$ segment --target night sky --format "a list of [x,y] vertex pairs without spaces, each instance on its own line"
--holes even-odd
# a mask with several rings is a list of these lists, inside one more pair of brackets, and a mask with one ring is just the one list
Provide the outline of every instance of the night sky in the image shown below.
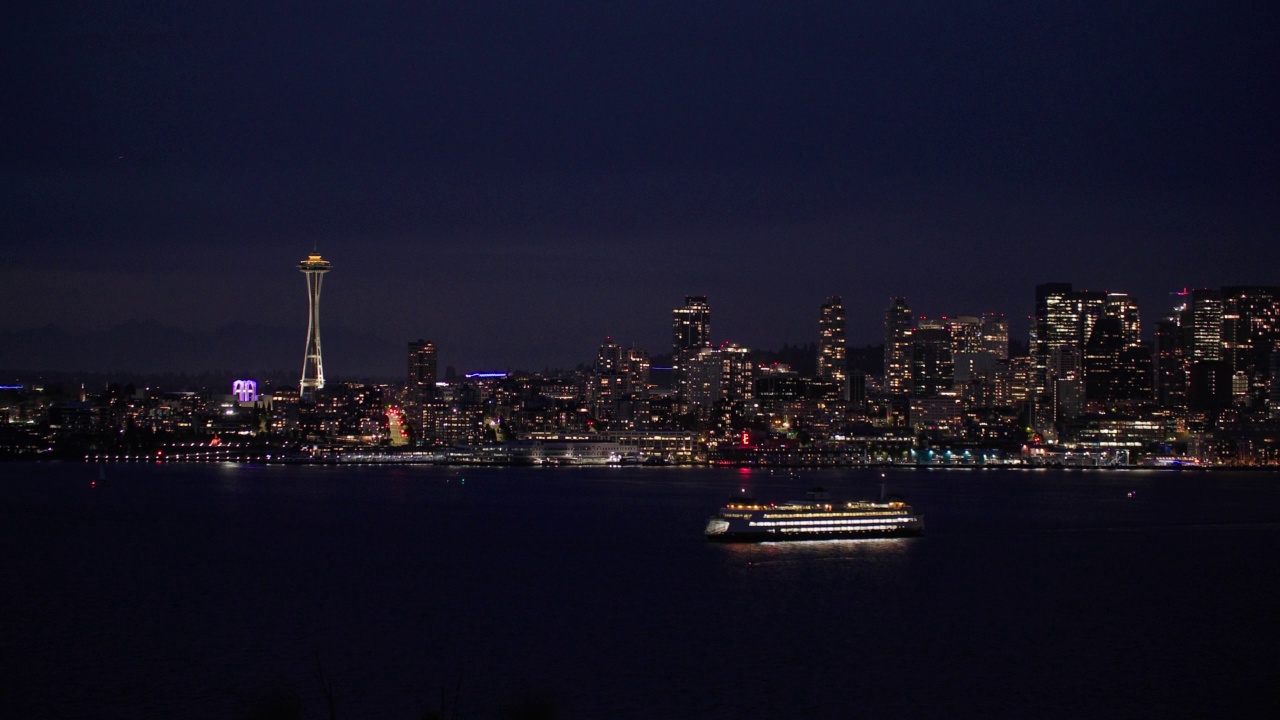
[[[844,295],[851,343],[879,343],[886,299],[901,294],[922,314],[1031,313],[1035,283],[1059,281],[1135,294],[1148,326],[1172,304],[1171,291],[1183,287],[1280,283],[1280,62],[1280,6],[1270,2],[1048,3],[839,2],[425,3],[26,2],[3,22],[0,266],[0,366],[91,364],[118,326],[156,325],[195,335],[235,331],[216,356],[151,362],[261,368],[300,367],[306,324],[304,280],[294,266],[315,246],[333,265],[321,302],[328,376],[402,375],[405,340],[434,339],[444,367],[541,369],[590,362],[605,335],[661,353],[670,351],[670,312],[687,293],[710,296],[713,338],[763,349],[816,340],[818,306],[828,294]],[[18,344],[56,332],[65,342],[23,355]]]

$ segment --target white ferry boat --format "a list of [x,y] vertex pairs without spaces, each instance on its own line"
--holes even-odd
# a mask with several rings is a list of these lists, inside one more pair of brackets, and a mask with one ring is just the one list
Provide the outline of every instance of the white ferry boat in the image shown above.
[[745,499],[728,503],[708,522],[704,532],[708,540],[724,542],[759,542],[867,538],[906,537],[922,535],[924,530],[923,518],[913,513],[912,508],[900,500],[893,499],[883,502],[859,501],[836,503],[816,498],[811,492],[809,500],[778,503],[763,503]]

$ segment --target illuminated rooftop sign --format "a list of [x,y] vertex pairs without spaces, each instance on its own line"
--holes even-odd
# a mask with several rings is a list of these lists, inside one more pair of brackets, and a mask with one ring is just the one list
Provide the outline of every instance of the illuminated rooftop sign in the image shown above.
[[257,381],[250,379],[242,379],[233,381],[232,392],[240,402],[257,402],[259,398]]
[[469,379],[499,379],[508,377],[508,373],[504,372],[475,372],[471,373],[468,373],[464,376]]

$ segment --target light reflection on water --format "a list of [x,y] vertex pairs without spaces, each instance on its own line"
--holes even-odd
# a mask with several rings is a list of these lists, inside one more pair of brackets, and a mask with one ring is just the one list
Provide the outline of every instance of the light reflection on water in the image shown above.
[[[0,539],[6,548],[6,593],[0,593],[1,674],[14,692],[10,717],[243,717],[247,702],[279,679],[303,699],[310,718],[323,715],[314,670],[318,659],[336,688],[340,717],[414,718],[438,702],[441,686],[462,679],[462,718],[487,718],[521,693],[547,694],[564,718],[848,717],[852,707],[864,716],[989,717],[1211,716],[1270,682],[1279,635],[1266,587],[1280,586],[1280,566],[1258,560],[1280,555],[1280,482],[1268,474],[909,472],[810,471],[794,474],[686,469],[456,469],[411,467],[113,466],[94,488],[92,466],[26,465],[0,479]],[[706,518],[747,481],[758,498],[794,498],[816,484],[842,499],[873,498],[885,482],[928,520],[929,533],[918,538],[719,544],[702,539]]]
[[733,560],[755,565],[783,561],[853,561],[889,558],[903,555],[910,552],[912,544],[918,542],[918,538],[869,538],[865,539],[832,539],[797,542],[721,543],[714,544]]

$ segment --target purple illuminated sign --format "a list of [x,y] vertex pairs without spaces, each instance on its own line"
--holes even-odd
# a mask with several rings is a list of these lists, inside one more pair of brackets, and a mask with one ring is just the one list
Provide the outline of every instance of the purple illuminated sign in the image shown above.
[[232,391],[239,402],[257,402],[259,398],[257,390],[258,388],[256,381],[248,378],[243,380],[234,380]]
[[504,378],[508,377],[508,373],[502,372],[474,372],[472,373],[467,373],[464,377],[471,379],[485,379]]

